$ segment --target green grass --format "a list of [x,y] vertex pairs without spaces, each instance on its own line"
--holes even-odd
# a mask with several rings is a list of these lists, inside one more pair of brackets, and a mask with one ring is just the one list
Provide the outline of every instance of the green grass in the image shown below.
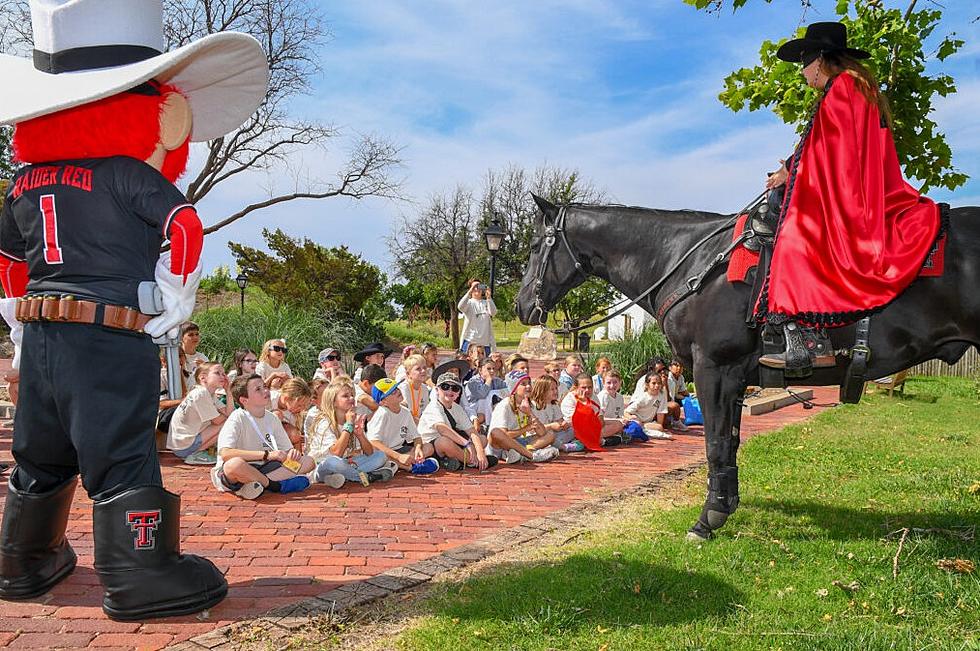
[[[444,322],[431,322],[424,320],[415,320],[411,326],[404,320],[388,322],[384,325],[386,334],[390,339],[401,344],[418,343],[429,341],[437,344],[442,348],[452,349],[451,339],[444,335]],[[504,349],[515,349],[519,346],[521,337],[529,328],[515,320],[506,323],[493,319],[493,327],[498,347]]]
[[[980,564],[980,544],[975,536],[980,515],[980,406],[971,380],[924,378],[910,380],[905,399],[868,396],[861,405],[829,410],[806,423],[752,439],[741,450],[742,506],[715,541],[699,545],[686,542],[683,534],[696,518],[703,495],[703,476],[686,484],[672,499],[673,506],[647,502],[631,515],[558,548],[529,545],[522,561],[488,570],[460,584],[437,584],[420,610],[429,614],[397,638],[402,649],[858,649],[980,649],[980,572],[953,574],[936,566],[940,559],[967,559]],[[893,578],[893,563],[903,528],[911,528],[899,557],[897,578]]]

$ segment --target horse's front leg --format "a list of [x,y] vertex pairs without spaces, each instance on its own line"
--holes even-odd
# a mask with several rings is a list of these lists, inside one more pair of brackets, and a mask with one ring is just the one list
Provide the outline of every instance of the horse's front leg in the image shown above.
[[740,364],[716,365],[695,350],[695,378],[697,386],[697,393],[705,420],[705,438],[708,467],[708,493],[700,516],[688,535],[693,540],[705,540],[711,538],[713,531],[722,527],[737,508],[739,503],[738,472],[736,457],[740,439],[740,425],[742,401],[746,384],[744,367]]

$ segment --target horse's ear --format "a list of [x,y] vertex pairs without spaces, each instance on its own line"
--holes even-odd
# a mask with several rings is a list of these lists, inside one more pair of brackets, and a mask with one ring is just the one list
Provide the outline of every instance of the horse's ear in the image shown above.
[[545,199],[533,193],[530,194],[542,213],[546,215],[557,212],[557,206]]

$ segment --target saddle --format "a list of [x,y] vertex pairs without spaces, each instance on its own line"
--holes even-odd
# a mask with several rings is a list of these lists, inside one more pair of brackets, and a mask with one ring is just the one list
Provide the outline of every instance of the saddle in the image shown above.
[[[737,220],[733,240],[745,239],[731,254],[727,275],[729,282],[742,282],[753,286],[745,318],[748,327],[756,328],[754,309],[768,274],[782,200],[782,192],[771,191],[766,200],[753,207]],[[870,317],[864,317],[856,323],[855,342],[851,348],[840,353],[850,359],[840,391],[841,402],[854,404],[860,401],[866,379],[867,364],[872,352],[868,344],[870,335]],[[939,204],[941,216],[941,235],[927,257],[919,274],[922,277],[937,277],[942,275],[944,267],[946,234],[949,204]],[[790,380],[809,376],[813,371],[808,365],[794,370],[771,368],[760,365],[760,383],[765,388],[784,388]],[[786,351],[786,333],[782,326],[774,327],[768,324],[759,331],[763,355]],[[808,348],[815,346],[830,347],[830,341],[825,331],[814,331],[805,342]],[[743,238],[744,232],[750,232],[751,236]]]

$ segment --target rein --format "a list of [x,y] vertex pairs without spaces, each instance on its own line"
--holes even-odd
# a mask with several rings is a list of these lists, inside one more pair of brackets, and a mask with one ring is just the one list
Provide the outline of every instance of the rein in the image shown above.
[[[697,242],[656,281],[643,292],[612,313],[602,318],[574,328],[563,328],[556,330],[557,333],[568,334],[595,327],[620,315],[658,289],[698,250],[719,234],[734,227],[740,215],[748,212],[765,197],[767,191],[763,191],[742,210],[737,212],[730,219]],[[546,226],[545,241],[544,262],[535,282],[534,305],[530,318],[538,314],[538,325],[546,327],[545,318],[546,311],[540,296],[546,271],[550,260],[553,247],[559,237],[575,265],[576,271],[584,275],[583,267],[568,241],[565,231],[565,223],[567,215],[567,206],[562,204],[554,224]],[[677,293],[677,297],[662,309],[658,311],[658,321],[660,321],[659,312],[665,314],[669,309],[688,296],[699,290],[708,274],[724,260],[738,246],[756,234],[747,226],[739,237],[714,258],[700,273],[687,279],[684,290]]]

